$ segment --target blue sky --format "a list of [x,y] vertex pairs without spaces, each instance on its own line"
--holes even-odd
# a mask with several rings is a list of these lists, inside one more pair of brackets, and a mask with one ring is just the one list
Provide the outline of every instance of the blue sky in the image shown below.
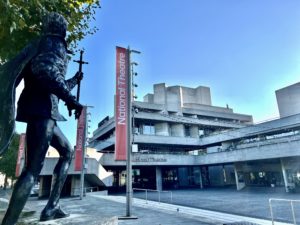
[[[135,69],[139,74],[135,82],[139,85],[136,91],[140,101],[145,94],[152,92],[153,84],[165,82],[167,86],[178,85],[196,87],[200,85],[211,87],[212,105],[225,107],[227,103],[235,112],[253,115],[255,122],[273,118],[279,115],[274,91],[299,81],[300,67],[300,0],[193,0],[182,1],[176,0],[151,0],[147,1],[135,0],[101,0],[102,8],[97,11],[95,24],[99,27],[98,33],[85,39],[79,45],[85,49],[84,59],[90,63],[83,66],[84,76],[81,91],[81,103],[94,106],[90,111],[91,115],[90,132],[95,130],[99,121],[106,115],[113,115],[113,101],[115,89],[115,46],[130,47],[143,53],[133,58],[140,65]],[[76,123],[72,117],[66,122],[59,124],[71,142],[75,145]],[[76,72],[78,66],[72,61],[69,65],[69,77]],[[65,107],[62,103],[60,107],[62,113],[67,117]],[[24,132],[24,126],[18,124],[17,131]]]

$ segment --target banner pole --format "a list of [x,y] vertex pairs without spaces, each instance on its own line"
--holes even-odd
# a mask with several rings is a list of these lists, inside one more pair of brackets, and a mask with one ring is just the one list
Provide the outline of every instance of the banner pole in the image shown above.
[[82,113],[84,117],[84,128],[82,148],[81,168],[80,181],[80,200],[82,200],[84,195],[84,182],[85,164],[85,160],[86,142],[87,124],[87,106],[84,106],[83,110],[82,108]]
[[131,159],[132,139],[132,114],[131,116],[132,110],[132,100],[131,91],[132,93],[131,86],[131,75],[130,66],[131,62],[130,55],[130,49],[128,46],[127,53],[127,66],[128,74],[127,85],[128,89],[127,94],[127,122],[127,151],[126,172],[127,176],[126,183],[126,216],[131,218],[132,200],[132,170]]

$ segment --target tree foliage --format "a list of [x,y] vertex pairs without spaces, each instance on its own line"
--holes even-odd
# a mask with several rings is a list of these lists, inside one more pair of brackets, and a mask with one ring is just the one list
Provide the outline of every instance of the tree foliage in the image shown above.
[[17,159],[19,145],[20,135],[16,134],[13,137],[12,141],[9,146],[7,150],[2,156],[0,159],[0,173],[5,174],[7,178],[9,178],[13,180],[15,179],[15,175]]
[[97,27],[90,27],[89,25],[92,20],[95,20],[96,9],[100,7],[100,0],[0,0],[0,62],[5,62],[14,56],[31,40],[39,35],[41,31],[42,19],[45,14],[52,11],[62,14],[68,20],[68,33],[67,42],[69,43],[69,47],[74,50],[77,46],[79,41],[83,39],[86,35],[93,34],[97,31]]

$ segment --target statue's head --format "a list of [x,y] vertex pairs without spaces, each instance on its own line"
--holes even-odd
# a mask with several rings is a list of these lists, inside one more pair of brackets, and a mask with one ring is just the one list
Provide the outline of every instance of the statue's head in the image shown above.
[[67,26],[68,24],[65,18],[60,14],[56,12],[51,12],[47,13],[43,20],[43,33],[45,34],[56,35],[60,36],[64,38],[66,37]]

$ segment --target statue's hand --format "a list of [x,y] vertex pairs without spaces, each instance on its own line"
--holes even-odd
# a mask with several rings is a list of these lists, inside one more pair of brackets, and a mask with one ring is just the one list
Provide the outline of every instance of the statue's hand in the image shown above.
[[78,70],[74,76],[76,79],[78,84],[83,78],[83,72],[80,72]]
[[72,110],[75,110],[75,119],[78,119],[80,117],[82,109],[83,109],[83,107],[77,100],[76,102],[75,96],[73,99],[67,102],[66,103],[67,107],[69,111],[69,116],[73,115],[72,114]]

